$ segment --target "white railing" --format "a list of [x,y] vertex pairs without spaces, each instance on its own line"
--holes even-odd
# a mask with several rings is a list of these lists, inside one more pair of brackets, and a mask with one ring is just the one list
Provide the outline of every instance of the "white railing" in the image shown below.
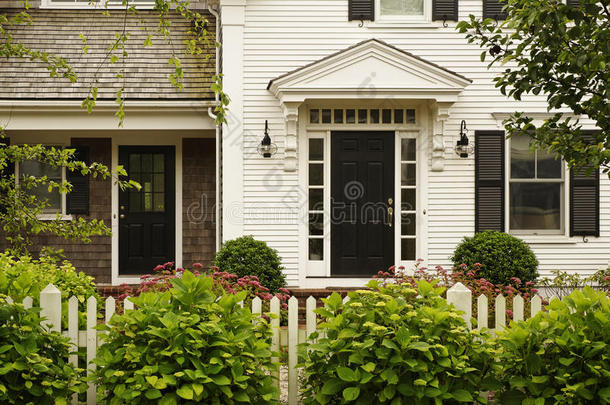
[[[101,341],[100,337],[104,332],[94,329],[98,322],[97,299],[91,296],[86,302],[86,330],[78,330],[78,314],[79,300],[73,296],[68,301],[68,329],[61,332],[61,319],[62,315],[61,292],[51,283],[40,293],[41,316],[45,317],[44,326],[53,331],[59,331],[69,338],[74,346],[86,348],[86,358],[88,365],[88,376],[95,370],[95,364],[91,362],[96,357],[97,348]],[[288,389],[287,396],[289,405],[297,405],[299,400],[298,392],[297,345],[306,341],[306,337],[317,330],[317,319],[314,311],[318,304],[317,300],[310,296],[306,301],[306,325],[299,325],[298,319],[299,305],[296,296],[288,300],[288,326],[280,328],[279,324],[280,314],[280,300],[275,296],[270,303],[270,312],[278,315],[271,320],[272,332],[272,351],[279,353],[282,346],[287,348]],[[447,291],[447,300],[459,310],[464,312],[464,317],[469,326],[472,312],[472,292],[459,282]],[[507,322],[506,305],[506,297],[498,296],[495,300],[495,327],[491,330],[500,330],[506,327]],[[477,298],[477,327],[481,328],[488,325],[489,308],[487,296],[482,295]],[[514,296],[513,301],[513,321],[523,320],[525,303],[521,296]],[[105,301],[105,321],[107,324],[117,309],[114,297],[108,297]],[[96,386],[90,383],[86,396],[86,405],[96,405]],[[542,302],[538,295],[531,300],[531,317],[541,310]],[[252,300],[252,313],[262,314],[262,300],[257,297]],[[33,300],[30,296],[23,300],[23,305],[27,308],[32,307]],[[124,309],[129,310],[135,308],[128,297],[124,302]],[[76,366],[78,359],[76,354],[72,354],[68,360]],[[72,400],[72,404],[79,404],[76,395]],[[347,302],[350,297],[344,297],[343,302]]]

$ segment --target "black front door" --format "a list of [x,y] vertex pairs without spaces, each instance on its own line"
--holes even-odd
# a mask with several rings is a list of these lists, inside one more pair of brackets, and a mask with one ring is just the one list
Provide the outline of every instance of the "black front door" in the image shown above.
[[120,146],[119,151],[119,164],[125,168],[130,179],[137,181],[143,187],[138,191],[134,189],[120,191],[119,198],[119,275],[138,275],[152,273],[155,266],[174,260],[175,250],[175,148],[171,146]]
[[336,276],[370,277],[380,270],[387,270],[394,262],[394,166],[395,136],[394,132],[369,131],[365,132],[349,132],[340,131],[331,133],[331,275]]

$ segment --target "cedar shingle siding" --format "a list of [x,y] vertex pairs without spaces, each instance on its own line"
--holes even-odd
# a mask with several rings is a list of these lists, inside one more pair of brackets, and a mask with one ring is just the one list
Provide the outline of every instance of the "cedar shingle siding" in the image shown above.
[[[103,16],[101,10],[73,10],[31,9],[27,12],[35,19],[31,25],[20,25],[9,28],[14,40],[34,49],[49,52],[66,58],[79,77],[78,83],[71,84],[68,79],[50,77],[49,72],[43,64],[19,58],[4,59],[0,64],[0,99],[82,99],[87,95],[96,70],[106,55],[106,51],[113,42],[115,33],[121,33],[123,25],[124,11],[112,10],[109,16]],[[178,14],[171,14],[168,18],[171,22],[171,42],[158,35],[154,35],[152,47],[142,47],[148,33],[154,34],[160,18],[152,10],[139,10],[137,15],[128,14],[126,30],[131,34],[126,47],[129,54],[125,62],[124,96],[130,99],[214,99],[210,86],[215,64],[214,59],[215,53],[214,40],[207,48],[208,55],[187,55],[185,41],[191,38],[187,33],[191,24]],[[114,99],[117,91],[123,86],[123,80],[116,79],[116,73],[123,67],[121,62],[112,64],[107,61],[99,76],[99,99]],[[168,64],[172,47],[181,60],[184,73],[184,89],[179,90],[170,83],[168,76],[174,72],[174,68]],[[214,16],[208,14],[208,30],[213,33],[215,26]],[[83,53],[83,43],[80,37],[81,33],[87,38],[88,54]],[[19,10],[11,9],[0,10],[1,13],[15,14]]]
[[215,206],[216,202],[215,169],[215,139],[190,139],[183,139],[183,263],[185,268],[192,268],[192,264],[198,262],[203,264],[205,269],[212,262],[215,252]]

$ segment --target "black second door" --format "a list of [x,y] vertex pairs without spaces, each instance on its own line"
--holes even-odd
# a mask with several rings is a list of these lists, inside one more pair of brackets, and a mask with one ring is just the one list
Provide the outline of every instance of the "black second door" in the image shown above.
[[342,276],[369,277],[381,270],[385,270],[394,263],[394,227],[395,209],[394,187],[395,133],[391,132],[370,131],[364,132],[347,132],[339,131],[331,133],[331,276]]
[[119,273],[123,275],[138,275],[152,273],[155,266],[174,260],[175,252],[175,148],[171,146],[119,146],[119,164],[125,168],[130,179],[136,180],[142,187],[140,191],[132,189],[119,192]]

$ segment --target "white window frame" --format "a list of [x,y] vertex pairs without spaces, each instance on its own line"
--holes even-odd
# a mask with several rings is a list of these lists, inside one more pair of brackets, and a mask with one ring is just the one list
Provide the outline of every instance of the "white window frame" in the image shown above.
[[[40,8],[57,9],[84,9],[101,10],[106,8],[104,5],[104,1],[98,1],[94,3],[87,1],[73,1],[63,0],[59,1],[47,0],[41,0]],[[108,9],[125,9],[125,7],[120,0],[108,0]],[[133,4],[138,9],[150,9],[154,8],[155,2],[153,1],[148,1],[140,4]]]
[[[511,179],[511,141],[510,137],[505,144],[505,174],[505,229],[507,233],[517,236],[552,236],[567,237],[569,230],[569,192],[570,188],[569,179],[569,170],[564,160],[562,158],[562,179]],[[541,229],[531,229],[523,230],[510,228],[510,187],[511,183],[559,183],[563,186],[561,194],[560,208],[561,216],[561,225],[559,230]]]
[[[37,218],[40,220],[55,220],[59,218],[61,220],[71,221],[73,218],[72,216],[67,214],[67,202],[66,193],[61,193],[61,206],[60,210],[56,210],[44,212],[38,215]],[[20,173],[20,162],[15,162],[15,182],[17,187],[19,185]],[[66,167],[62,166],[61,170],[62,182],[66,182]],[[52,146],[62,148],[64,145],[58,145],[44,145],[47,146]]]
[[384,15],[386,16],[381,15],[381,0],[375,0],[375,21],[381,23],[427,23],[431,22],[432,8],[432,1],[428,0],[423,0],[423,15],[398,15],[392,16]]

